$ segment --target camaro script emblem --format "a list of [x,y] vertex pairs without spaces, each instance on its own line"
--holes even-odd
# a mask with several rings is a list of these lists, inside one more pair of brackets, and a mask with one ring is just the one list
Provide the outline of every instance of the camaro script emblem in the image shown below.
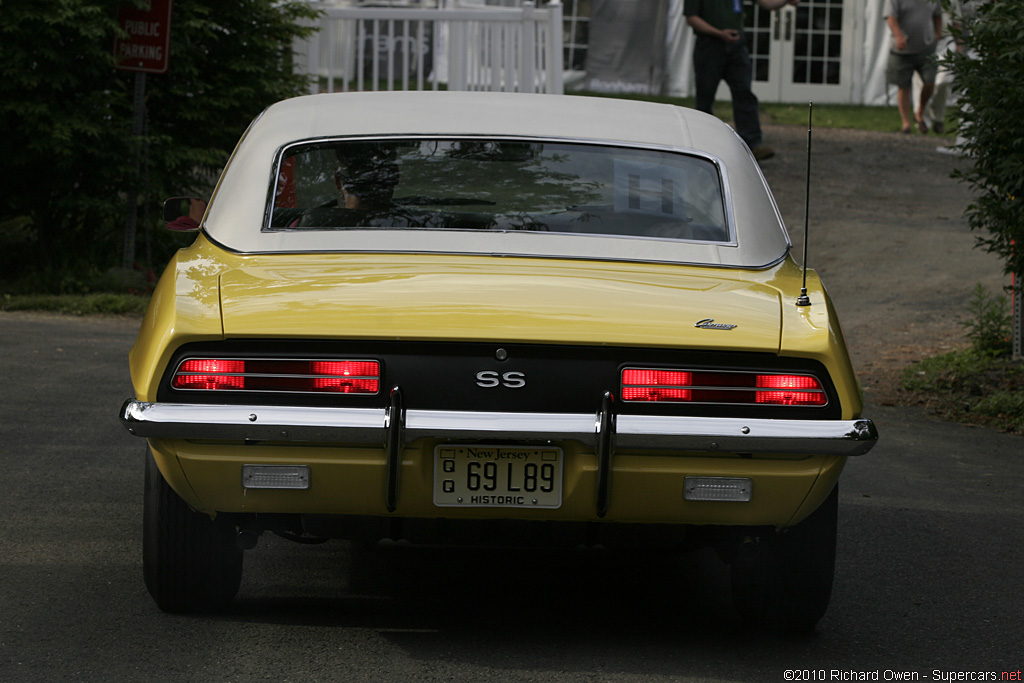
[[713,319],[707,318],[709,319],[702,319],[695,324],[695,327],[703,329],[730,330],[738,327],[735,324],[715,323]]

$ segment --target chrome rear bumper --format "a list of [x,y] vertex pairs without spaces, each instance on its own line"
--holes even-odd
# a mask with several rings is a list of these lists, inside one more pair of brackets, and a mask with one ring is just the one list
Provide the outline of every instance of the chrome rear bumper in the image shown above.
[[123,406],[120,419],[129,432],[140,437],[295,442],[335,442],[378,445],[404,443],[423,437],[451,440],[575,440],[598,449],[609,443],[612,449],[650,449],[707,452],[808,454],[854,456],[868,453],[878,440],[877,430],[871,420],[792,420],[626,415],[563,413],[516,413],[401,409],[394,401],[391,408],[348,408],[199,404],[151,403],[128,399]]

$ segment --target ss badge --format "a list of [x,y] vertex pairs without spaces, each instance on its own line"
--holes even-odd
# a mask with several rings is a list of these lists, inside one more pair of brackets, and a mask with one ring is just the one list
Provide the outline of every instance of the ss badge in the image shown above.
[[476,374],[476,384],[481,387],[486,388],[493,388],[500,385],[510,389],[523,388],[526,384],[525,375],[523,372],[511,371],[500,374],[496,371],[481,371]]

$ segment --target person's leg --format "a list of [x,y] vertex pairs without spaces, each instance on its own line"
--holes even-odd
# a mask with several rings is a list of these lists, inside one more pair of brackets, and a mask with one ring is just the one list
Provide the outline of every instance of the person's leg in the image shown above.
[[951,80],[942,78],[941,73],[938,79],[937,79],[932,97],[926,110],[926,115],[930,116],[932,129],[936,133],[941,135],[944,131],[944,121],[951,88]]
[[931,99],[925,109],[925,120],[936,134],[944,133],[944,122],[946,109],[951,97],[953,74],[943,62],[957,52],[953,37],[946,35],[939,41],[936,51],[936,57],[937,67],[935,79],[935,89]]
[[924,110],[928,103],[931,97],[935,87],[934,81],[930,83],[926,82],[922,85],[919,105],[915,116],[916,122],[920,132],[925,133],[929,130],[923,119],[924,115]]
[[762,133],[760,124],[758,100],[751,89],[752,77],[752,66],[750,57],[744,43],[737,43],[729,47],[724,78],[731,91],[735,130],[752,150],[762,145]]
[[920,132],[926,133],[928,128],[923,119],[925,110],[935,89],[935,85],[938,67],[937,60],[934,54],[919,56],[915,68],[918,72],[923,83],[921,91],[920,100],[915,118]]
[[913,109],[911,88],[914,70],[906,56],[890,52],[886,70],[886,82],[898,88],[897,103],[902,123],[902,132],[908,133],[912,130],[913,118]]
[[724,64],[724,42],[710,37],[698,35],[696,41],[693,55],[695,72],[696,108],[700,111],[711,114],[717,88],[723,76]]
[[912,120],[911,116],[912,106],[910,88],[898,88],[897,101],[899,113],[902,121],[902,132],[909,132],[912,128]]

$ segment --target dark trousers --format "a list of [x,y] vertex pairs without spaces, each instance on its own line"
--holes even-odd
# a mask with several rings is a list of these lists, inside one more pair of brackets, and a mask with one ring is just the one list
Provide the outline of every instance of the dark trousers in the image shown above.
[[694,59],[697,109],[710,114],[719,83],[724,79],[730,90],[732,99],[735,130],[751,149],[761,144],[762,138],[757,97],[751,92],[752,72],[751,59],[744,40],[729,44],[716,38],[698,34],[695,42]]

